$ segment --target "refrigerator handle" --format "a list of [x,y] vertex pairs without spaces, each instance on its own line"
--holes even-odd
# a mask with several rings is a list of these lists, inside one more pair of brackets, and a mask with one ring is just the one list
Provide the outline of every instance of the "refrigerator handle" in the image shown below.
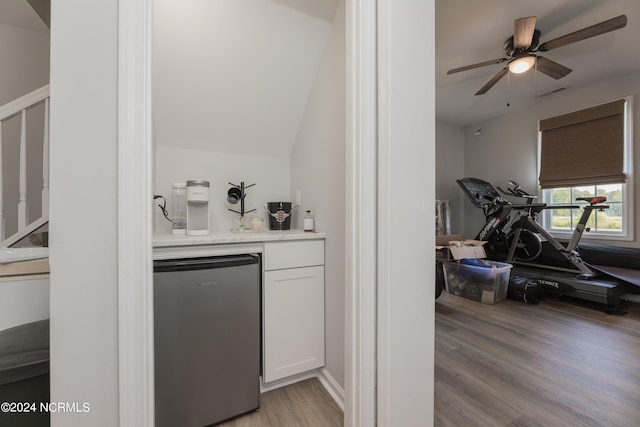
[[161,260],[154,261],[154,272],[163,272],[182,271],[195,270],[214,269],[257,264],[260,259],[258,254],[244,254],[242,255],[235,255],[208,257],[193,258],[179,259]]

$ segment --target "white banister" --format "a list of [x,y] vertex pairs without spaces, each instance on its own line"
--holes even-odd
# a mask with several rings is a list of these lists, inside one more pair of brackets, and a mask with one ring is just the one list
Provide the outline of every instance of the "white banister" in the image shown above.
[[49,211],[49,98],[46,97],[44,107],[44,123],[43,146],[43,164],[42,168],[43,174],[42,203],[42,217],[48,217]]
[[5,222],[3,210],[3,178],[2,157],[3,146],[2,139],[2,122],[0,119],[0,241],[3,241],[5,237]]
[[18,215],[18,231],[23,230],[26,226],[28,222],[27,195],[27,170],[26,129],[27,113],[26,109],[22,109],[21,125],[19,171],[19,192]]
[[2,106],[0,106],[0,121],[3,121],[38,103],[49,97],[49,85],[46,85]]
[[[32,115],[27,126],[27,115],[33,108],[42,104],[44,112],[42,126],[43,124],[42,155],[42,185],[41,189],[42,207],[40,218],[34,220],[34,223],[42,224],[48,222],[50,183],[49,175],[50,147],[49,131],[50,125],[49,119],[50,113],[50,86],[46,85],[4,105],[0,105],[0,246],[6,246],[11,242],[15,243],[29,234],[35,231],[29,223],[29,201],[38,196],[28,193],[28,181],[34,179],[33,175],[29,179],[27,171],[38,167],[26,157],[33,151],[31,142],[27,142],[27,128],[34,128]],[[11,168],[2,168],[3,150],[10,146],[15,147],[19,142],[19,158],[17,164],[12,162]],[[14,138],[12,133],[5,135],[10,137],[2,141],[2,126],[4,122],[10,120],[21,120],[19,138]],[[11,206],[4,204],[3,192],[10,196],[11,200],[15,199],[16,189],[18,194],[17,206],[13,200]],[[18,169],[18,183],[14,177],[16,165]],[[14,128],[5,126],[5,131]],[[3,185],[7,185],[6,192]]]

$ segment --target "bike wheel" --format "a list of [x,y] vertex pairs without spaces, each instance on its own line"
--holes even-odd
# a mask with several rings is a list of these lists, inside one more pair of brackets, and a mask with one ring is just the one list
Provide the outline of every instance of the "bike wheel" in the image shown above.
[[[526,229],[522,229],[520,233],[514,254],[515,259],[523,261],[531,261],[538,257],[542,251],[542,240],[538,234]],[[512,243],[513,235],[510,239],[510,246]]]

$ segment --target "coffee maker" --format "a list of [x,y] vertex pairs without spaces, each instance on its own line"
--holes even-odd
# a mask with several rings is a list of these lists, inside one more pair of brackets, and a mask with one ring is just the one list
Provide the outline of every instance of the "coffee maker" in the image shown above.
[[204,181],[191,180],[187,182],[187,235],[209,235],[209,181]]

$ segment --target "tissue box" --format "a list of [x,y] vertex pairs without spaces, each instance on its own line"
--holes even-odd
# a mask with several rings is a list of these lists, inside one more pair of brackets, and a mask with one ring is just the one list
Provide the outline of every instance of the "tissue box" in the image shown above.
[[494,304],[507,298],[508,284],[512,265],[510,264],[492,261],[482,261],[491,267],[468,265],[457,262],[442,262],[443,266],[445,278],[445,289],[450,293],[487,304]]

